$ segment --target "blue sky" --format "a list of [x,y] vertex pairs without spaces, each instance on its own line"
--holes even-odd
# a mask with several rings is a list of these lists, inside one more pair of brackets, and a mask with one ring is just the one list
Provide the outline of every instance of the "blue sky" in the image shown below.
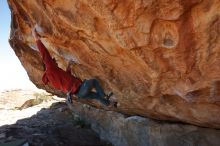
[[8,7],[7,0],[0,0],[0,21],[1,19],[0,28],[0,90],[19,89],[30,89],[37,88],[30,81],[27,74],[16,56],[14,52],[11,48],[8,42],[9,35],[10,31],[10,22],[11,20],[10,11]]

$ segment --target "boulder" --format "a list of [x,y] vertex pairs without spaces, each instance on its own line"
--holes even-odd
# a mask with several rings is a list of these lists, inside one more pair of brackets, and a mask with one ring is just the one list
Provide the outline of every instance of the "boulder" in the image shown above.
[[220,135],[220,130],[205,128],[200,127],[182,123],[167,122],[149,119],[150,118],[145,118],[138,116],[129,116],[122,114],[116,112],[99,109],[86,105],[74,102],[72,107],[70,107],[74,115],[78,115],[83,122],[90,124],[92,129],[97,132],[102,139],[111,142],[115,146],[220,146],[220,141],[219,137]]
[[[63,94],[49,86],[44,85],[41,79],[43,74],[43,65],[31,33],[31,29],[36,25],[44,43],[61,68],[65,69],[69,60],[73,60],[78,63],[72,70],[79,77],[83,79],[92,78],[98,78],[106,91],[113,91],[116,98],[119,104],[116,111],[129,115],[138,115],[162,120],[179,121],[207,127],[220,128],[220,66],[220,0],[124,0],[120,1],[104,0],[38,0],[36,1],[8,0],[12,15],[10,42],[11,46],[20,60],[26,70],[31,81],[38,87],[58,95]],[[93,102],[87,101],[87,103],[100,107],[97,102]]]

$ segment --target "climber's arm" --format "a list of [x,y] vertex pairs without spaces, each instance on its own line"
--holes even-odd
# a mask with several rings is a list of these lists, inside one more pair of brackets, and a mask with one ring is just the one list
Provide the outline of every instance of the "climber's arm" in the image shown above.
[[40,40],[40,35],[37,33],[36,28],[33,28],[32,30],[32,34],[35,40],[36,41]]
[[47,85],[49,81],[46,74],[46,72],[45,70],[43,77],[42,76],[42,81],[43,81],[45,85]]
[[41,42],[40,37],[40,36],[37,32],[35,28],[32,30],[32,32],[33,36],[36,42],[37,47],[40,52],[41,55],[44,63],[47,67],[47,65],[53,65],[51,64],[56,65],[53,63],[54,61],[50,55],[50,54],[44,44]]

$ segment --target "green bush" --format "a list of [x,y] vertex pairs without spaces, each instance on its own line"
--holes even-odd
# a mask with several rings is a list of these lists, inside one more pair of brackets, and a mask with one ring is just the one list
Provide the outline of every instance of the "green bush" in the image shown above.
[[35,97],[35,99],[34,99],[32,104],[34,105],[32,106],[40,104],[44,101],[46,101],[46,102],[52,99],[52,97],[46,93],[39,93],[37,92],[33,94]]

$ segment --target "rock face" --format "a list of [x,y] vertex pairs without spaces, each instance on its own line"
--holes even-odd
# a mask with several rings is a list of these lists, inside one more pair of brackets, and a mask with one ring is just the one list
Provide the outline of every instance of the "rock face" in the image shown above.
[[102,110],[98,109],[88,106],[82,106],[82,104],[74,103],[70,109],[74,112],[73,113],[78,115],[82,120],[91,124],[91,128],[99,134],[101,138],[110,142],[115,146],[220,146],[220,141],[219,137],[220,135],[220,130],[205,128],[179,123],[170,123],[153,120],[146,118],[135,116],[128,117],[124,115],[115,112]]
[[[119,103],[117,111],[131,115],[139,115],[163,120],[180,121],[208,127],[220,128],[220,118],[219,114],[220,108],[220,34],[220,0],[214,0],[114,0],[64,0],[40,0],[36,1],[8,0],[11,9],[12,15],[10,44],[26,70],[31,81],[35,83],[38,87],[57,94],[61,94],[49,86],[45,86],[41,80],[43,72],[43,67],[41,59],[37,50],[31,34],[31,27],[36,23],[43,38],[43,42],[48,48],[52,56],[56,59],[59,66],[64,69],[68,60],[73,59],[79,63],[73,69],[77,76],[81,77],[82,79],[95,77],[99,79],[106,90],[112,90]],[[97,105],[96,101],[90,104]]]

